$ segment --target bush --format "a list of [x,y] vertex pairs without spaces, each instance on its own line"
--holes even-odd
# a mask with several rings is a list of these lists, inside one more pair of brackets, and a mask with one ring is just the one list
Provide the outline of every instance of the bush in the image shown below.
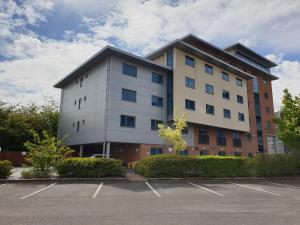
[[27,171],[22,171],[21,174],[24,179],[31,179],[35,177],[36,177],[36,176],[33,170],[25,170]]
[[58,174],[62,177],[74,177],[95,178],[109,176],[123,176],[125,169],[123,166],[123,162],[120,160],[100,158],[68,158],[60,162],[56,167]]
[[4,161],[0,161],[0,178],[7,178],[12,174],[11,170],[13,169],[12,163],[11,162],[7,160],[2,160]]

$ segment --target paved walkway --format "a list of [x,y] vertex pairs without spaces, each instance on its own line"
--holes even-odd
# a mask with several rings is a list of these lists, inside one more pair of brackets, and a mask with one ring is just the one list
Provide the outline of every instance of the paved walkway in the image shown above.
[[148,180],[142,176],[138,174],[135,174],[134,171],[127,171],[126,174],[127,179],[130,181],[139,181],[144,182]]

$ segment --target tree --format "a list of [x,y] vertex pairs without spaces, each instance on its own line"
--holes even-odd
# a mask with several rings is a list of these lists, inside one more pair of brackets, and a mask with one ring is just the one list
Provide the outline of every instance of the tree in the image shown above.
[[295,152],[300,153],[300,95],[298,96],[294,96],[294,97],[289,93],[288,89],[284,89],[284,95],[282,101],[282,105],[280,111],[280,115],[279,117],[274,119],[274,122],[277,124],[278,128],[278,135],[279,139],[281,139],[285,145],[289,147],[290,149],[291,150]]
[[182,117],[178,116],[177,110],[175,110],[174,115],[174,121],[172,125],[174,125],[172,127],[161,124],[158,125],[159,130],[158,131],[161,138],[171,145],[173,149],[177,152],[181,151],[186,149],[186,142],[183,138],[182,136],[182,132],[187,126],[185,115],[181,116]]
[[63,141],[55,137],[50,136],[47,131],[43,131],[43,137],[42,139],[36,131],[32,131],[33,138],[33,142],[27,141],[24,145],[28,150],[28,154],[26,159],[33,167],[33,172],[34,176],[40,176],[42,177],[49,176],[56,165],[73,152],[70,148],[63,145]]

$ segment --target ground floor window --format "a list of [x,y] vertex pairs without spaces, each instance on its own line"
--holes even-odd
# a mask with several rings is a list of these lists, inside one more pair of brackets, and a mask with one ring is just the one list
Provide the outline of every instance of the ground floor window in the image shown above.
[[218,151],[218,156],[226,156],[226,152],[224,151]]
[[163,154],[162,153],[162,149],[160,148],[153,147],[152,149],[151,147],[150,154],[151,155]]
[[180,152],[179,150],[179,155],[188,155],[188,151],[186,150],[181,150]]
[[202,156],[207,155],[209,155],[209,151],[207,150],[200,150],[199,154]]
[[241,157],[241,152],[234,152],[234,156],[237,157]]

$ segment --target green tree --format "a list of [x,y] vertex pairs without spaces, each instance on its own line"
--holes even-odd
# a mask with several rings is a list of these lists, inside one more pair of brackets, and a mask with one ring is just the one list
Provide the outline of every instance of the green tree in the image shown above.
[[28,154],[26,159],[33,167],[33,172],[34,176],[40,176],[42,177],[49,176],[57,164],[62,161],[65,157],[69,155],[73,152],[70,148],[63,145],[63,141],[55,137],[50,136],[47,131],[43,131],[43,139],[36,131],[32,131],[33,138],[33,142],[27,141],[24,145],[28,150]]
[[282,101],[282,105],[280,111],[280,115],[279,117],[274,119],[274,120],[278,127],[278,137],[282,140],[284,144],[290,148],[293,152],[300,153],[300,94],[299,96],[295,96],[293,97],[287,89],[284,90],[284,95]]
[[187,122],[185,116],[186,115],[179,116],[177,112],[175,109],[174,116],[173,126],[166,126],[162,124],[157,125],[159,129],[158,131],[161,138],[173,147],[171,148],[174,149],[177,153],[182,150],[185,150],[187,145],[186,146],[186,141],[184,140],[182,136],[182,132],[187,126]]

